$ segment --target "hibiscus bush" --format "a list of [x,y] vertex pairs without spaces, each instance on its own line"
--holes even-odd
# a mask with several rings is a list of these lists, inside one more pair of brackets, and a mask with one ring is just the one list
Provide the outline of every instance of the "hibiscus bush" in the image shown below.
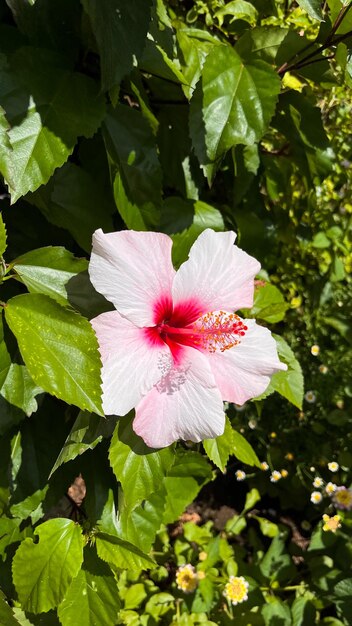
[[351,303],[351,224],[352,2],[337,0],[7,0],[0,5],[0,305],[0,626],[149,626],[160,625],[349,626],[352,622],[352,566]]

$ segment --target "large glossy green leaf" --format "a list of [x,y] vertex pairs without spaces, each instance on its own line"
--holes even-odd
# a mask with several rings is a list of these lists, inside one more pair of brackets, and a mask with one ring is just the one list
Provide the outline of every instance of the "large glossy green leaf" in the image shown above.
[[[58,608],[58,615],[62,626],[77,626],[78,619],[81,626],[111,626],[117,623],[117,618],[120,607],[120,603],[116,581],[113,576],[107,565],[96,557],[93,552],[93,558],[85,559],[83,566],[78,575],[72,582],[64,599]],[[92,551],[92,547],[86,547],[85,552]]]
[[16,273],[31,293],[41,293],[49,296],[64,306],[69,305],[67,298],[67,292],[65,287],[69,280],[79,273],[87,269],[88,263],[84,258],[78,259],[71,252],[60,246],[50,246],[31,251],[19,257],[11,264]]
[[105,561],[117,568],[136,570],[149,569],[154,566],[156,562],[134,545],[115,536],[107,533],[98,532],[96,536],[96,544],[98,556]]
[[22,356],[33,380],[45,390],[71,404],[101,414],[100,361],[95,335],[89,322],[81,316],[62,307],[49,297],[39,294],[24,294],[8,300],[5,313],[7,322],[17,339]]
[[265,62],[256,58],[243,59],[231,46],[215,46],[205,60],[201,75],[191,102],[190,129],[194,148],[201,164],[213,163],[217,161],[232,147],[238,144],[251,145],[261,139],[274,113],[280,86],[280,80],[274,69]]
[[15,555],[13,562],[13,579],[21,604],[24,609],[34,613],[45,612],[55,607],[62,601],[73,578],[77,576],[83,560],[83,539],[80,526],[68,519],[56,518],[45,522],[36,528],[35,533],[39,539],[38,543],[34,543],[32,538],[28,538],[22,542]]
[[104,102],[94,81],[87,76],[61,68],[60,59],[47,51],[30,48],[24,48],[17,51],[11,60],[11,69],[1,71],[0,103],[6,112],[11,128],[7,133],[12,147],[11,160],[11,177],[7,182],[13,203],[29,191],[33,191],[48,180],[56,168],[61,166],[72,152],[79,135],[92,136],[101,122],[104,114]]
[[163,479],[174,460],[173,446],[158,450],[148,448],[141,438],[133,432],[131,417],[127,416],[119,419],[112,438],[109,453],[110,464],[116,477],[121,483],[124,494],[124,503],[130,509],[145,499],[151,494],[157,491]]
[[269,387],[277,392],[299,408],[302,408],[304,388],[304,383],[302,371],[300,365],[291,349],[285,340],[281,336],[274,335],[277,345],[280,360],[287,364],[288,368],[287,371],[281,371],[274,374],[271,380]]
[[33,194],[29,196],[28,200],[39,208],[48,221],[69,231],[84,250],[90,252],[92,244],[92,234],[98,227],[108,232],[113,230],[113,224],[112,215],[116,209],[110,189],[105,187],[101,182],[77,165],[69,162],[56,172],[46,186],[41,187]]
[[102,83],[104,91],[118,84],[125,75],[131,71],[134,59],[140,56],[144,48],[150,18],[151,0],[131,0],[127,2],[123,0],[82,0],[83,5],[90,18],[93,31],[97,41],[101,59]]

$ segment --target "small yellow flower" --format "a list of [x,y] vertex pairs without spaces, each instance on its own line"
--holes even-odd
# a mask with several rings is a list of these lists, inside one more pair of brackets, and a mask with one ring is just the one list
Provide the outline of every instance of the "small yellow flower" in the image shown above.
[[326,365],[322,364],[319,367],[319,371],[320,373],[326,375],[328,371],[328,367]]
[[334,483],[330,482],[328,482],[325,487],[325,491],[327,495],[331,495],[336,491],[337,487]]
[[202,561],[206,560],[208,555],[205,551],[202,551],[199,553],[199,557],[198,557],[200,561]]
[[186,593],[190,593],[194,592],[198,585],[198,576],[196,570],[191,564],[187,564],[178,568],[176,574],[176,582],[178,589],[179,589]]
[[260,467],[261,465],[261,470],[263,471],[267,471],[269,468],[269,466],[267,462],[263,461],[262,463],[261,461]]
[[333,461],[328,463],[328,468],[330,471],[335,473],[336,472],[339,470],[339,464],[337,462]]
[[324,522],[323,529],[323,531],[330,531],[335,533],[341,526],[340,520],[341,520],[340,516],[338,515],[337,514],[331,517],[325,513],[322,517],[322,518]]
[[238,577],[230,576],[229,582],[225,586],[225,588],[223,593],[227,600],[234,605],[236,605],[245,601],[248,599],[248,591],[249,585],[243,576]]
[[206,577],[206,573],[202,570],[201,570],[197,572],[198,576],[198,580],[202,580]]
[[318,356],[320,352],[320,348],[319,345],[315,344],[311,346],[311,350],[310,350],[312,355],[314,356]]
[[270,433],[270,438],[275,439],[277,437],[277,433],[273,431],[273,432]]
[[281,474],[282,478],[286,478],[288,475],[288,471],[286,469],[282,469],[281,472]]
[[313,491],[311,494],[310,499],[311,502],[315,504],[319,504],[322,500],[323,498],[321,493],[317,491]]
[[315,476],[313,483],[313,487],[318,488],[322,487],[324,483],[323,479],[321,477],[317,476],[316,478]]
[[274,483],[279,481],[282,477],[281,473],[279,471],[275,470],[274,470],[271,475],[270,477],[270,481]]
[[236,480],[239,481],[244,481],[246,477],[246,473],[242,470],[238,470],[235,472]]
[[285,458],[289,461],[293,461],[294,459],[294,457],[293,453],[289,452],[285,455]]

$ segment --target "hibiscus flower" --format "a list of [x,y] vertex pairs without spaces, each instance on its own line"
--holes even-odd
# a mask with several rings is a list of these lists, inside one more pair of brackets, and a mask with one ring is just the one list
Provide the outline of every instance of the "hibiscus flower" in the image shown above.
[[172,240],[167,235],[159,233],[127,231],[105,234],[99,229],[93,234],[93,247],[89,270],[90,278],[95,288],[114,304],[116,310],[104,313],[90,320],[98,339],[102,363],[102,401],[105,414],[125,415],[135,406],[134,431],[151,447],[164,447],[179,439],[197,442],[223,434],[225,423],[223,400],[240,404],[265,392],[273,373],[287,367],[278,360],[276,344],[269,330],[256,324],[252,319],[242,319],[233,311],[253,306],[254,279],[261,265],[252,257],[234,245],[236,233],[205,230],[192,246],[188,259],[176,272],[171,261]]

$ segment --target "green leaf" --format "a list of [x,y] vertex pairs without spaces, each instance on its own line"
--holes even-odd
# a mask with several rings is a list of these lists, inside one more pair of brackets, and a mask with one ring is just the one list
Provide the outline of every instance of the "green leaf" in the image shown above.
[[163,479],[174,461],[173,446],[158,450],[148,448],[142,439],[133,432],[131,416],[120,417],[116,427],[111,442],[109,453],[110,464],[116,477],[121,483],[124,494],[124,501],[127,508],[132,508],[158,490]]
[[34,382],[29,373],[27,367],[15,363],[11,363],[0,391],[1,395],[11,404],[22,410],[28,417],[37,410],[38,406],[35,397],[39,394],[43,392],[43,389]]
[[186,86],[187,82],[179,69],[178,64],[171,59],[160,45],[159,45],[148,37],[142,57],[140,60],[139,65],[140,69],[144,72],[150,73],[155,76],[171,83],[180,84]]
[[194,148],[201,164],[205,165],[219,160],[229,149],[238,144],[252,145],[261,139],[274,113],[278,94],[280,90],[280,80],[273,68],[263,61],[256,59],[243,60],[234,48],[223,45],[214,47],[207,57],[203,67],[201,77],[191,101],[190,130]]
[[[132,108],[122,105],[118,105],[115,109],[110,110],[104,121],[104,135],[108,153],[113,165],[112,172],[113,176],[121,177],[121,184],[118,179],[114,186],[114,191],[116,204],[124,220],[128,219],[128,213],[124,207],[127,198],[129,202],[136,205],[144,216],[143,222],[149,227],[156,226],[159,219],[159,209],[161,202],[161,188],[162,174],[157,152],[155,138],[149,125],[141,113]],[[151,205],[155,205],[154,210]]]
[[87,450],[93,450],[100,441],[105,437],[111,436],[116,422],[115,418],[109,417],[101,417],[82,410],[78,416],[50,473],[49,477],[63,464],[74,459],[78,456],[82,454]]
[[103,90],[107,90],[120,83],[121,79],[132,70],[134,59],[140,57],[144,49],[150,18],[151,0],[131,0],[127,2],[123,0],[82,0],[83,5],[90,18],[92,29],[96,38],[101,58],[102,86]]
[[167,524],[175,521],[183,512],[187,505],[193,501],[203,486],[212,479],[212,473],[210,465],[202,455],[196,452],[188,451],[189,452],[177,451],[175,461],[165,478],[163,483],[167,492],[165,512],[163,521]]
[[77,626],[77,619],[84,626],[110,626],[117,623],[118,614],[120,607],[117,584],[111,572],[107,566],[95,556],[91,547],[86,547],[85,552],[89,550],[90,554],[88,559],[84,562],[83,566],[78,575],[72,582],[66,594],[64,599],[58,608],[58,615],[62,626]]
[[278,288],[271,284],[267,284],[264,286],[258,288],[255,292],[253,306],[249,315],[271,323],[276,323],[283,320],[288,306],[286,303],[282,294]]
[[316,20],[323,21],[323,17],[322,13],[321,4],[320,0],[297,0],[298,5],[309,14],[309,16]]
[[81,316],[62,307],[49,297],[38,294],[23,294],[8,300],[5,313],[6,320],[17,339],[22,356],[33,380],[46,391],[71,404],[101,414],[100,361],[95,334],[89,322]]
[[35,492],[27,497],[22,501],[11,506],[10,511],[13,516],[21,520],[26,520],[30,515],[32,520],[33,525],[43,514],[41,504],[45,497],[49,486],[48,484],[42,489],[40,489]]
[[69,280],[79,273],[87,269],[89,263],[84,259],[78,259],[70,252],[63,247],[55,246],[49,246],[31,251],[19,257],[11,264],[16,273],[31,293],[40,293],[50,296],[60,304],[64,306],[68,306],[67,293],[65,286]]
[[3,87],[0,91],[0,102],[5,110],[11,126],[8,135],[12,147],[11,162],[11,179],[7,180],[12,203],[29,191],[33,191],[48,181],[56,168],[61,166],[72,152],[79,135],[91,137],[100,124],[104,114],[104,101],[93,80],[85,75],[62,69],[60,58],[47,51],[31,48],[21,48],[11,59],[10,85],[6,71],[2,73]]
[[259,491],[255,488],[253,488],[246,494],[246,498],[244,508],[242,512],[242,514],[243,514],[247,512],[255,506],[255,505],[261,498]]
[[[13,168],[11,159],[12,155],[12,148],[8,132],[10,128],[10,126],[6,118],[5,113],[2,107],[0,105],[0,173],[8,183],[12,182]],[[0,246],[0,250],[6,241]],[[2,253],[3,254],[5,248]]]
[[225,17],[230,16],[229,23],[231,24],[237,20],[242,20],[247,22],[252,25],[255,25],[257,18],[257,11],[253,5],[245,0],[233,0],[232,2],[228,2],[225,6],[216,11],[213,17],[218,20],[219,26],[222,27]]
[[272,538],[279,534],[279,530],[278,525],[274,523],[265,518],[254,515],[250,516],[255,519],[259,522],[260,530],[264,536],[270,537]]
[[132,544],[112,535],[106,533],[98,532],[96,535],[96,544],[98,556],[103,560],[115,567],[121,569],[136,570],[149,569],[155,565],[155,561],[142,551]]
[[32,538],[28,538],[22,542],[17,551],[13,560],[13,580],[23,609],[35,613],[45,612],[55,607],[61,602],[67,591],[72,579],[76,577],[80,569],[83,559],[83,540],[81,528],[71,520],[56,518],[45,522],[37,527],[34,534],[38,537],[38,543],[34,543]]
[[291,607],[292,619],[292,626],[309,626],[316,622],[316,611],[315,607],[313,603],[310,599],[303,597],[296,597]]
[[172,256],[174,265],[177,267],[188,258],[190,248],[201,232],[207,228],[210,228],[216,231],[221,231],[225,228],[223,218],[219,210],[204,202],[200,201],[186,201],[176,197],[168,197],[164,204],[162,211],[162,222],[161,227],[162,231],[171,235],[173,241]]
[[[21,540],[21,532],[19,528],[21,521],[20,519],[12,519],[7,517],[1,516],[0,519],[0,556],[4,557],[6,549],[8,546]],[[1,609],[0,614],[1,616]]]
[[291,402],[295,406],[301,410],[302,406],[304,389],[304,382],[301,368],[299,363],[295,357],[293,352],[284,339],[277,335],[273,335],[277,343],[278,353],[280,360],[287,364],[288,368],[287,371],[281,371],[274,374],[270,383],[269,388],[274,390]]
[[[7,234],[5,225],[3,221],[2,215],[0,213],[0,257],[3,256],[7,246]],[[1,143],[0,144],[0,151],[1,149]],[[1,142],[1,138],[0,141]]]
[[0,624],[7,626],[20,626],[20,622],[18,622],[14,615],[12,610],[8,604],[5,596],[0,589]]
[[122,538],[129,541],[142,550],[149,551],[163,520],[166,501],[166,493],[163,488],[157,492],[150,495],[147,500],[135,507],[132,511],[127,508],[122,508],[119,517],[119,528]]
[[185,28],[183,24],[181,28],[177,30],[177,41],[182,54],[179,59],[184,77],[188,84],[182,87],[187,98],[190,99],[194,88],[200,76],[203,65],[208,54],[215,45],[220,45],[219,41],[207,31],[195,28]]
[[314,237],[312,241],[312,246],[319,249],[322,248],[327,248],[331,246],[331,242],[324,232],[323,233],[322,231],[317,233]]
[[292,623],[291,618],[290,607],[279,600],[274,600],[274,601],[264,605],[262,609],[262,614],[264,621],[265,626],[291,626]]
[[237,457],[237,459],[246,464],[254,466],[260,467],[260,462],[255,452],[252,447],[246,439],[238,432],[232,429],[231,440],[231,454]]
[[68,230],[84,250],[90,252],[92,245],[92,233],[99,228],[109,232],[113,230],[113,224],[112,215],[116,210],[110,190],[79,166],[69,162],[57,171],[46,186],[41,188],[28,197],[28,201],[37,206],[49,222]]
[[212,439],[207,439],[203,441],[203,446],[208,457],[223,473],[225,472],[227,463],[232,451],[232,439],[233,429],[227,416],[226,419],[224,434]]

